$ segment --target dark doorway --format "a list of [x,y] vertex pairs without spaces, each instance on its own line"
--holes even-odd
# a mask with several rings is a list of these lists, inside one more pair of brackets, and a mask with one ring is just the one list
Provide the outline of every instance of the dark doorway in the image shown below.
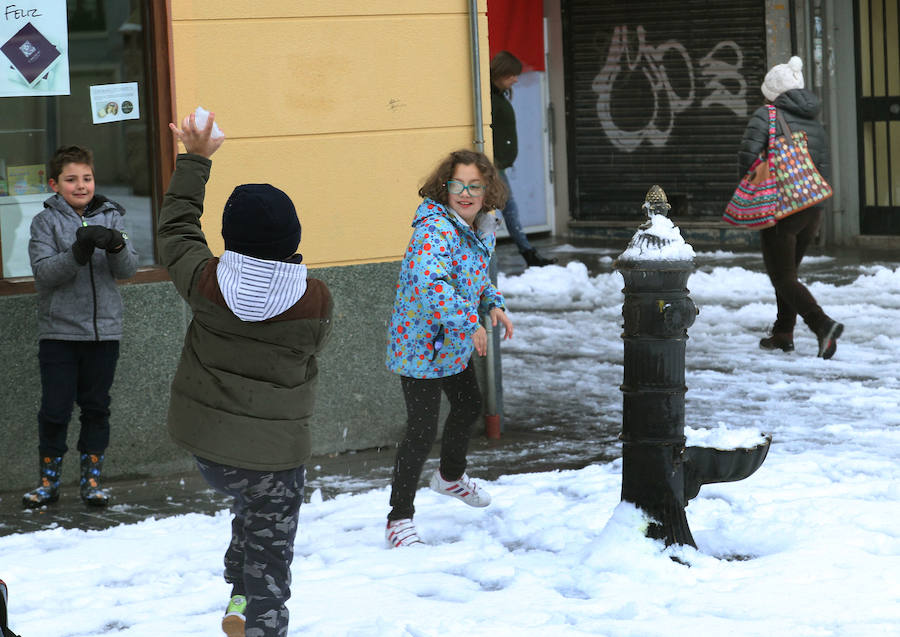
[[900,63],[900,0],[855,0],[855,27],[857,58],[857,93],[859,120],[858,124],[860,185],[860,234],[879,235],[900,235]]

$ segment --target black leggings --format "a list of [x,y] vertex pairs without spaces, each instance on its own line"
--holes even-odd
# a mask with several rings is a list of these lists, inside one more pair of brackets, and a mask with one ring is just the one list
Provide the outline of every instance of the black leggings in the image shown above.
[[412,518],[414,513],[413,501],[424,464],[436,438],[439,415],[441,391],[445,392],[450,404],[450,411],[445,422],[441,441],[440,470],[444,477],[451,480],[461,477],[466,468],[466,458],[472,426],[482,411],[482,400],[475,373],[471,365],[461,373],[451,376],[433,379],[419,379],[402,376],[401,383],[407,409],[408,421],[405,435],[398,449],[394,467],[390,500],[391,509],[387,520]]

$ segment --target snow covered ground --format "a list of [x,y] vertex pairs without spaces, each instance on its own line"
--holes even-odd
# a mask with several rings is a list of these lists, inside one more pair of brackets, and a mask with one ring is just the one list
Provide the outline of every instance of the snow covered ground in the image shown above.
[[[773,445],[759,472],[741,482],[705,486],[686,512],[698,548],[665,548],[643,537],[641,515],[619,499],[621,462],[600,462],[579,470],[504,476],[486,485],[494,498],[490,508],[476,510],[423,489],[417,497],[417,524],[428,547],[388,551],[382,542],[388,487],[323,500],[317,491],[303,508],[296,546],[290,635],[373,637],[610,635],[615,636],[782,635],[818,637],[900,635],[900,264],[838,265],[825,256],[810,260],[811,290],[829,314],[847,325],[833,361],[816,359],[814,336],[798,326],[794,354],[762,352],[756,344],[774,318],[774,295],[756,256],[700,252],[688,287],[701,312],[688,334],[686,411],[690,442],[702,445],[710,429],[772,433]],[[0,576],[10,584],[12,628],[26,637],[216,635],[229,590],[221,579],[221,560],[229,535],[229,514],[223,511],[214,517],[193,514],[90,532],[57,529],[0,538]],[[621,276],[611,270],[611,256],[569,247],[567,257],[578,260],[500,278],[516,327],[516,338],[503,344],[505,400],[510,421],[550,417],[576,402],[587,429],[607,430],[621,419]],[[582,261],[606,265],[592,275]]]

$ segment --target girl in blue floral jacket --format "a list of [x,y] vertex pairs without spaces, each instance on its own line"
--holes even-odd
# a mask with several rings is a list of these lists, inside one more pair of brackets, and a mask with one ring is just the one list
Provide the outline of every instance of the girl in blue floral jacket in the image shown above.
[[398,547],[421,543],[412,521],[414,510],[413,502],[423,466],[436,436],[441,392],[446,393],[451,407],[442,434],[440,465],[430,480],[431,489],[459,499],[472,506],[483,507],[490,503],[490,496],[464,473],[471,427],[481,413],[481,396],[470,360],[473,350],[484,356],[487,346],[487,332],[479,321],[479,309],[488,314],[493,325],[504,324],[504,338],[512,338],[513,326],[506,314],[503,299],[489,278],[489,262],[495,246],[495,232],[498,222],[494,209],[503,207],[509,193],[489,159],[482,153],[466,150],[453,151],[438,166],[418,192],[424,199],[417,210],[412,225],[414,231],[402,264],[388,337],[387,368],[400,375],[408,416],[407,429],[395,461],[386,536],[391,546]]

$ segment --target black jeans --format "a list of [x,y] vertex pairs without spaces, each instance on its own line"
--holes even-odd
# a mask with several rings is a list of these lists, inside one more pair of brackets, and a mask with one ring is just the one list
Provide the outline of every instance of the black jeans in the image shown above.
[[247,599],[245,637],[287,636],[289,613],[284,603],[290,598],[291,566],[304,486],[304,465],[293,469],[272,472],[244,469],[220,464],[197,457],[198,469],[208,484],[217,491],[233,497],[232,538],[224,558],[226,582],[232,584],[232,595],[244,595]]
[[776,292],[777,316],[773,329],[777,333],[792,333],[798,313],[811,330],[817,333],[827,319],[823,311],[807,288],[798,279],[798,268],[809,246],[815,237],[822,223],[823,207],[817,206],[794,214],[778,222],[775,226],[762,230],[760,236],[763,256],[766,270]]
[[467,462],[466,458],[472,426],[482,411],[482,399],[473,367],[469,365],[463,372],[452,376],[433,379],[419,379],[402,376],[401,383],[406,404],[408,421],[405,435],[398,449],[394,467],[390,500],[391,509],[387,520],[412,518],[414,513],[413,501],[424,464],[436,438],[439,415],[441,392],[445,393],[450,403],[450,410],[443,429],[440,458],[440,470],[445,479],[452,480],[461,477],[465,471]]
[[103,454],[108,446],[110,435],[109,417],[110,395],[119,353],[119,341],[78,341],[40,340],[38,356],[42,389],[41,404],[38,415],[39,433],[39,452],[41,456],[61,457],[68,449],[66,440],[68,427],[75,403],[79,405],[81,427],[77,447],[81,453]]

